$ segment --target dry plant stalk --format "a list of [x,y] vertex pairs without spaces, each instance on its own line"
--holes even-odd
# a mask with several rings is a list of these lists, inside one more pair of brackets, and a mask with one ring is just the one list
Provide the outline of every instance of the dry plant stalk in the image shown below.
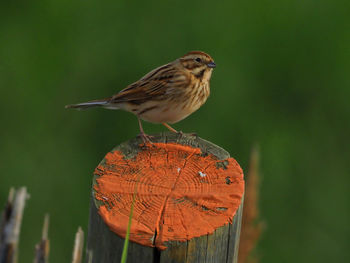
[[50,215],[46,214],[44,220],[43,228],[42,233],[42,238],[40,242],[35,247],[35,256],[34,263],[48,263],[49,251],[49,241],[48,237],[49,221],[49,216]]
[[263,222],[259,221],[259,211],[258,207],[259,191],[259,184],[260,186],[258,169],[259,163],[259,152],[257,147],[254,147],[252,151],[251,156],[249,168],[246,181],[246,187],[245,192],[241,234],[240,241],[239,258],[238,263],[254,263],[258,262],[257,256],[252,253],[262,232],[263,226]]
[[[25,203],[29,196],[25,187],[22,187],[17,190],[13,188],[10,189],[8,199],[4,209],[1,214],[0,223],[0,263],[17,263],[18,253],[18,247],[20,231]],[[41,240],[35,247],[35,252],[34,263],[48,263],[50,243],[48,238],[49,220],[49,215],[45,214]],[[72,263],[81,263],[82,259],[84,242],[84,234],[81,228],[79,226],[75,239],[75,245],[74,247]]]
[[8,201],[2,214],[2,217],[0,225],[0,263],[16,263],[18,255],[18,247],[20,231],[25,203],[28,198],[27,191],[25,187],[21,187],[16,192],[12,187],[10,190]]
[[4,241],[4,230],[5,226],[9,220],[10,218],[13,206],[13,202],[15,193],[15,189],[12,187],[11,186],[9,193],[7,202],[1,216],[0,227],[0,248],[2,248],[2,245]]
[[75,237],[75,241],[73,253],[72,263],[81,263],[82,261],[83,250],[84,244],[84,233],[81,228],[82,227],[79,227]]

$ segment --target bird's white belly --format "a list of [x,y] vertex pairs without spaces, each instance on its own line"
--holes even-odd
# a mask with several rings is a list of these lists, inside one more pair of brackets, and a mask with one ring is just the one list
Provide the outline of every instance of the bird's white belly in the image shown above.
[[158,107],[148,111],[140,115],[141,119],[142,119],[149,122],[156,123],[175,123],[185,118],[193,112],[187,108],[177,107],[167,107],[166,105],[163,107]]

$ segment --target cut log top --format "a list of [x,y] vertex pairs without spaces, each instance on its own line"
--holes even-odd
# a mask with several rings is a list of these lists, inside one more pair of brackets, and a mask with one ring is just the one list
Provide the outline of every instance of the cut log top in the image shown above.
[[238,164],[226,151],[211,143],[192,135],[169,133],[164,133],[156,136],[152,140],[153,144],[142,145],[142,141],[138,138],[121,144],[108,153],[95,170],[93,186],[93,199],[96,207],[103,220],[110,229],[118,235],[124,238],[126,233],[130,212],[131,204],[135,199],[130,235],[130,240],[144,246],[155,247],[162,250],[174,241],[186,241],[193,238],[213,233],[218,228],[231,222],[241,202],[244,190],[243,172]]

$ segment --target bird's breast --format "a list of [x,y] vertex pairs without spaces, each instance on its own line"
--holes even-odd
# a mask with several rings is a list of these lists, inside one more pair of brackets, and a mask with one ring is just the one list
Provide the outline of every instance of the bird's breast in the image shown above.
[[204,104],[208,97],[210,92],[209,87],[209,82],[204,85],[198,86],[176,98],[170,98],[167,100],[160,101],[152,103],[148,103],[147,105],[142,105],[143,110],[139,111],[139,115],[143,120],[155,123],[161,123],[165,122],[170,123],[174,123],[178,122],[182,120],[200,108]]

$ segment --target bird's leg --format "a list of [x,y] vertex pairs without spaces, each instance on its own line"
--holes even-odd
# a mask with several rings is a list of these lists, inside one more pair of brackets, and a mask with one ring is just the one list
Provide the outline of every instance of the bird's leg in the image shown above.
[[[181,131],[178,131],[173,128],[168,124],[166,123],[162,123],[163,125],[169,129],[169,130],[182,136],[183,135],[185,134]],[[198,137],[197,136],[197,134],[195,133],[189,133],[189,135],[194,136]]]
[[171,131],[175,133],[178,133],[182,134],[181,130],[180,132],[179,132],[166,123],[162,123],[163,125]]
[[137,136],[140,136],[142,139],[144,143],[145,146],[147,142],[151,143],[152,144],[151,140],[149,140],[153,137],[146,134],[145,133],[142,126],[141,120],[139,116],[137,116],[140,130],[140,134]]

